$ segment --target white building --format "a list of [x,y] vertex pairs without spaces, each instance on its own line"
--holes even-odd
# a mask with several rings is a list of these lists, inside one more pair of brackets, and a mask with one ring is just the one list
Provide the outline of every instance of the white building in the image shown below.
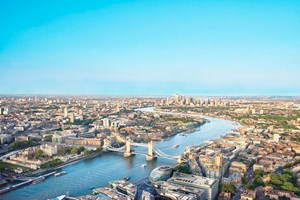
[[59,152],[58,151],[57,145],[50,145],[44,144],[46,145],[41,145],[40,148],[43,152],[49,156],[55,155]]
[[273,136],[273,140],[278,143],[280,139],[280,135],[278,134],[274,134]]
[[108,118],[104,118],[103,121],[103,127],[108,128],[106,127],[110,127],[110,119]]
[[219,183],[218,180],[205,177],[198,176],[194,175],[187,174],[175,172],[172,177],[168,179],[168,182],[173,183],[180,185],[198,188],[204,190],[204,199],[207,200],[212,200],[216,199],[218,192]]

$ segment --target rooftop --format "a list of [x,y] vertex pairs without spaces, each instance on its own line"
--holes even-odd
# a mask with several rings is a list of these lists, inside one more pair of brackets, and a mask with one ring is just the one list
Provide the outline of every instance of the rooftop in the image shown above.
[[211,187],[216,183],[216,179],[212,179],[210,178],[193,175],[181,173],[174,173],[173,176],[167,181],[180,183],[191,184],[197,186],[207,187],[207,186]]

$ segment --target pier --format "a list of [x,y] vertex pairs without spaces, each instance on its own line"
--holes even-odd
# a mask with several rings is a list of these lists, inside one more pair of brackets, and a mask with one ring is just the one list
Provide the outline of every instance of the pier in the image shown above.
[[31,184],[33,181],[37,180],[42,177],[46,178],[56,173],[56,171],[54,171],[40,176],[38,177],[22,177],[14,179],[15,180],[26,180],[23,182],[19,183],[12,186],[7,187],[0,190],[0,194],[6,193],[16,189],[23,186]]

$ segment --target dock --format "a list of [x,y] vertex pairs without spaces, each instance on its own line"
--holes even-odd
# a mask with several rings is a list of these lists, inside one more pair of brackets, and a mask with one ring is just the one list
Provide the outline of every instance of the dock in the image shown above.
[[56,171],[54,171],[40,176],[38,177],[31,177],[27,180],[23,182],[16,184],[12,186],[7,187],[0,190],[0,194],[3,194],[11,191],[23,186],[31,184],[32,182],[42,177],[46,178],[56,173]]

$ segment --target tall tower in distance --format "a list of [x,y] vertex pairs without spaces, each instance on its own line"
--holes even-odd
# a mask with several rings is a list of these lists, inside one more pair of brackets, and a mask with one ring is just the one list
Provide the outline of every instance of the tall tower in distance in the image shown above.
[[74,123],[75,120],[74,113],[71,113],[70,116],[70,122],[73,123]]
[[67,105],[64,109],[64,116],[65,118],[68,117],[68,109]]
[[179,103],[180,99],[180,95],[178,94],[176,94],[175,97],[175,102],[178,103]]

